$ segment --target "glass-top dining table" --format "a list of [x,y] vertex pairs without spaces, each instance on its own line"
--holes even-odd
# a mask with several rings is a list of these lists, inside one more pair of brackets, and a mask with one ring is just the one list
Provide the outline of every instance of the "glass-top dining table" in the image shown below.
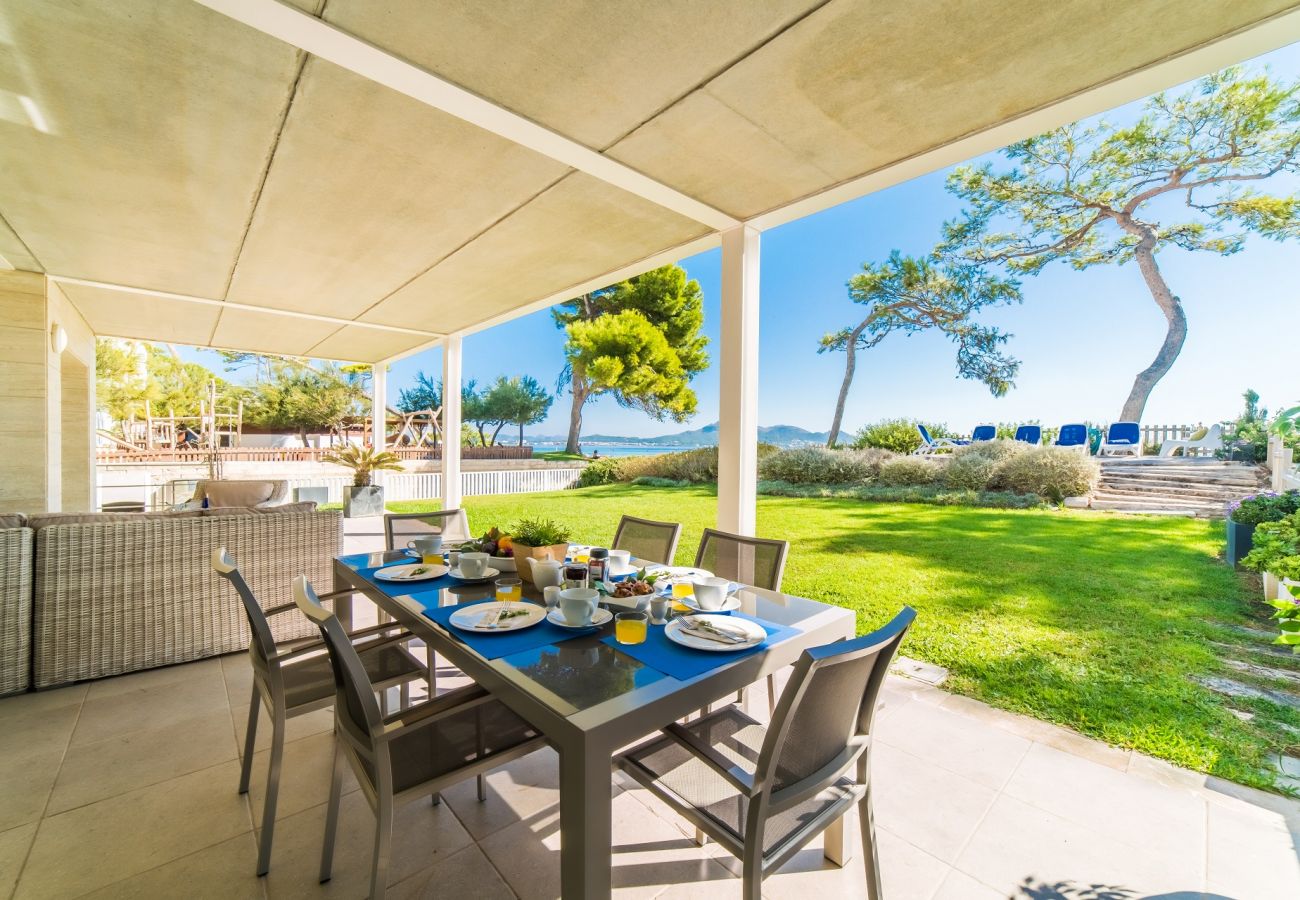
[[[738,613],[758,620],[770,634],[760,649],[736,655],[689,651],[709,658],[696,661],[671,654],[686,651],[662,643],[662,626],[651,625],[646,647],[620,645],[613,639],[614,624],[575,633],[544,622],[534,628],[553,629],[554,643],[543,632],[494,635],[466,634],[443,622],[450,607],[493,599],[494,583],[454,583],[450,575],[428,582],[397,584],[372,577],[378,567],[411,560],[402,550],[340,557],[334,561],[334,588],[358,591],[539,730],[558,752],[560,772],[561,886],[563,898],[601,898],[610,896],[612,844],[612,757],[620,749],[793,663],[805,649],[854,636],[855,616],[850,610],[809,599],[755,588],[740,588]],[[542,603],[540,590],[524,581],[523,602]],[[341,600],[336,612],[350,624],[350,600]]]

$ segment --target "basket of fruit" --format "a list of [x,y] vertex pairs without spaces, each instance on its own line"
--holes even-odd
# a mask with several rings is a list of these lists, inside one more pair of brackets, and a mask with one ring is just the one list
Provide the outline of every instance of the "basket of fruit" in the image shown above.
[[517,572],[517,566],[514,556],[513,542],[511,537],[502,533],[498,528],[492,527],[479,538],[464,542],[459,548],[461,552],[483,552],[490,556],[489,566],[501,572]]

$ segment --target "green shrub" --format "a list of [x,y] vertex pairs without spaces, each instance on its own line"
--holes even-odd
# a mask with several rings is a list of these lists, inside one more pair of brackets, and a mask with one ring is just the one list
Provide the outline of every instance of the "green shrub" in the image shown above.
[[690,482],[683,480],[679,480],[654,476],[641,476],[633,479],[632,484],[641,486],[658,487],[684,487],[690,485]]
[[[852,442],[853,448],[879,448],[902,454],[911,453],[920,447],[921,439],[916,427],[916,421],[907,419],[890,419],[867,425],[860,430]],[[943,423],[924,423],[933,438],[948,437],[954,436]]]
[[615,483],[626,480],[622,468],[621,459],[607,457],[590,462],[582,471],[577,481],[577,487],[587,487]]
[[760,478],[791,483],[843,484],[866,482],[879,470],[879,462],[875,462],[863,452],[848,450],[832,450],[824,448],[802,448],[781,451],[766,458],[759,466]]
[[697,483],[716,481],[718,468],[718,450],[715,446],[645,457],[622,458],[622,470],[626,478],[633,479],[648,476]]
[[1029,449],[1025,452],[1007,458],[996,465],[988,484],[989,489],[1008,490],[1018,493],[1034,493],[1054,502],[1061,502],[1064,498],[1088,494],[1095,485],[1099,475],[1099,466],[1089,457],[1072,449],[1043,446]]
[[916,457],[903,457],[888,461],[881,465],[878,477],[878,484],[895,487],[933,485],[941,479],[944,466],[934,461]]
[[944,469],[943,478],[945,486],[951,489],[957,489],[978,491],[984,490],[997,465],[996,461],[983,455],[972,453],[953,458]]
[[763,495],[808,498],[854,499],[870,502],[916,503],[945,506],[965,506],[1010,509],[1027,509],[1043,506],[1043,501],[1038,495],[966,490],[953,490],[932,486],[888,487],[876,485],[849,485],[841,486],[794,484],[777,481],[762,481],[758,487],[758,492]]
[[1012,440],[997,440],[977,442],[957,448],[951,453],[954,459],[974,457],[994,462],[999,462],[1012,456],[1018,455],[1031,449],[1030,445]]
[[1256,527],[1252,537],[1252,549],[1242,560],[1242,566],[1261,572],[1269,572],[1280,578],[1300,580],[1300,511],[1276,521],[1263,522]]

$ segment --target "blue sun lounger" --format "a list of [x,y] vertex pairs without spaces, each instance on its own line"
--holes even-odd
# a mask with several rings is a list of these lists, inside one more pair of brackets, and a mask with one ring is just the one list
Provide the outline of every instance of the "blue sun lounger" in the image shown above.
[[1061,426],[1057,439],[1053,446],[1065,447],[1082,450],[1085,454],[1089,452],[1089,439],[1087,426],[1080,423],[1072,423]]
[[922,455],[936,453],[945,449],[950,450],[956,447],[970,444],[971,442],[967,440],[944,438],[933,439],[924,424],[917,423],[916,427],[922,441],[921,445],[914,451],[912,455]]
[[995,439],[997,431],[995,425],[979,425],[973,430],[971,440],[973,442],[991,441]]
[[1035,446],[1041,444],[1042,438],[1042,426],[1029,424],[1031,425],[1022,425],[1017,428],[1014,438],[1015,441],[1027,443]]
[[1139,422],[1117,422],[1111,424],[1107,430],[1106,438],[1100,446],[1098,456],[1128,454],[1139,457],[1142,455],[1142,448]]

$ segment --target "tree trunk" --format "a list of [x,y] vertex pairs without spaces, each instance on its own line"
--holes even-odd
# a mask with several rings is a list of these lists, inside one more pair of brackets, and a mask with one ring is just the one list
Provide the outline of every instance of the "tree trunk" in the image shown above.
[[834,416],[827,442],[827,448],[834,448],[838,440],[849,390],[855,373],[857,342],[868,321],[864,320],[850,333],[846,345],[846,361],[845,372],[839,392]]
[[1172,294],[1157,265],[1154,254],[1155,236],[1152,230],[1128,217],[1119,219],[1120,226],[1127,232],[1141,238],[1134,252],[1139,268],[1150,293],[1167,320],[1167,333],[1160,349],[1152,363],[1136,376],[1133,386],[1120,414],[1120,421],[1140,421],[1152,390],[1160,380],[1169,372],[1180,353],[1187,335],[1187,320],[1179,298]]
[[524,444],[524,424],[522,421],[519,423],[519,439],[518,443],[521,448]]
[[580,436],[582,421],[582,411],[587,398],[587,387],[576,373],[572,377],[571,387],[572,401],[569,427],[566,445],[566,453],[581,454],[580,442]]

